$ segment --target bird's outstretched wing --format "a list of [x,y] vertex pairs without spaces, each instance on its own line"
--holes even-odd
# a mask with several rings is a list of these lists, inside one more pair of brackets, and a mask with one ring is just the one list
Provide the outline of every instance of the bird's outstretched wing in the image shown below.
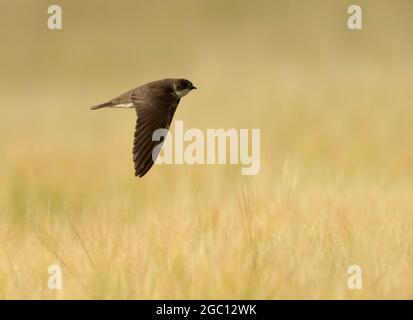
[[168,130],[179,101],[175,98],[171,96],[156,96],[155,94],[151,100],[145,99],[140,100],[140,95],[138,94],[131,97],[132,102],[135,106],[138,118],[136,123],[134,139],[133,158],[135,169],[135,176],[143,177],[147,173],[154,163],[159,153],[161,145],[154,152],[154,148],[163,143],[163,138],[159,141],[153,140],[153,133],[158,129],[164,129]]

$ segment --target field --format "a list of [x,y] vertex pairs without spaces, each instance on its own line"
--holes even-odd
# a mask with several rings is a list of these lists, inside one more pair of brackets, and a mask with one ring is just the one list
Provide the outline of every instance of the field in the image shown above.
[[[2,4],[0,35],[4,44],[0,53],[3,68],[0,77],[0,281],[0,299],[161,299],[382,299],[413,299],[413,158],[412,123],[413,44],[411,40],[413,1],[358,1],[363,9],[363,30],[351,31],[346,27],[348,1],[258,1],[254,4],[244,1],[162,1],[61,1],[63,12],[63,30],[47,30],[47,0],[30,3],[20,0]],[[145,82],[166,77],[186,77],[200,89],[181,100],[174,120],[183,120],[186,128],[261,128],[261,170],[257,176],[242,176],[238,165],[155,165],[143,179],[133,178],[132,146],[135,117],[134,110],[89,110],[89,106],[98,104]],[[353,264],[362,267],[362,290],[349,290],[347,268]],[[62,269],[62,290],[48,289],[48,266],[59,265]]]

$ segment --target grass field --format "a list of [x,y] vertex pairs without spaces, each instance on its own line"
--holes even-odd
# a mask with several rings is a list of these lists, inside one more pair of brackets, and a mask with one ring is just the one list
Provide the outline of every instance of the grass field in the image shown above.
[[[0,53],[3,71],[0,77],[0,208],[0,299],[57,299],[74,298],[95,299],[218,298],[237,299],[352,299],[413,298],[413,143],[411,138],[413,89],[412,1],[359,1],[363,9],[363,31],[349,31],[346,26],[348,1],[259,1],[255,4],[237,1],[174,1],[172,7],[159,3],[132,1],[72,1],[63,3],[63,31],[47,30],[47,1],[15,1],[4,5],[0,35],[7,45]],[[183,99],[174,118],[183,121],[186,128],[261,128],[261,172],[255,176],[241,176],[239,165],[157,165],[142,179],[134,178],[131,150],[135,117],[133,110],[110,110],[90,111],[88,107],[104,101],[145,82],[170,76],[190,78],[199,89]],[[49,265],[62,266],[63,290],[50,290],[47,286]],[[363,290],[348,290],[348,266],[362,266]]]

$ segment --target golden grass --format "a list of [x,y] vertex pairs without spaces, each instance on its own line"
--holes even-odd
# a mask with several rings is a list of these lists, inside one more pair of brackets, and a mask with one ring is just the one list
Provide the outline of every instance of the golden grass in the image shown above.
[[[383,185],[372,186],[361,181],[350,186],[337,182],[325,186],[301,185],[297,176],[286,167],[280,178],[270,182],[262,181],[258,186],[245,184],[241,179],[234,179],[224,187],[214,183],[205,175],[183,178],[176,189],[153,185],[144,200],[139,194],[140,185],[131,185],[123,190],[86,197],[82,205],[68,200],[54,203],[37,201],[29,202],[30,212],[16,218],[11,212],[2,218],[1,256],[1,298],[8,298],[283,298],[411,298],[412,233],[411,222],[412,203],[410,187],[390,191]],[[47,266],[58,263],[64,269],[63,290],[58,292],[47,289]],[[363,291],[351,291],[347,289],[347,266],[357,264],[363,267]],[[198,188],[193,188],[193,178],[201,180]]]
[[[72,1],[64,5],[64,29],[59,33],[45,30],[45,8],[16,1],[3,20],[12,25],[13,10],[23,10],[25,19],[13,29],[0,30],[8,37],[16,38],[0,54],[8,76],[0,78],[3,101],[0,114],[0,299],[125,298],[232,298],[236,299],[331,298],[413,298],[413,147],[411,136],[413,90],[412,84],[411,1],[397,1],[390,11],[385,1],[364,2],[365,30],[352,34],[345,27],[347,1],[314,1],[311,5],[289,1],[263,1],[254,6],[234,1],[176,1],[176,7],[154,12],[150,5],[133,1],[110,3]],[[116,110],[88,111],[89,107],[146,81],[173,75],[189,77],[200,90],[184,98],[174,119],[184,120],[185,128],[261,128],[261,172],[256,176],[240,176],[240,166],[156,166],[141,180],[134,178],[131,157],[134,111]],[[54,291],[47,289],[47,268],[56,263],[63,269],[63,290]],[[354,264],[363,267],[363,290],[347,289],[347,267]],[[172,13],[176,23],[156,23]],[[141,34],[142,43],[130,41]]]

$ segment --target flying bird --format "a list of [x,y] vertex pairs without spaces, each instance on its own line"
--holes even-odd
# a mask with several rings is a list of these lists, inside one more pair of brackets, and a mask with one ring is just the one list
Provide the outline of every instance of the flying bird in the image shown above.
[[183,79],[162,79],[164,80],[153,81],[131,90],[107,102],[91,107],[91,111],[102,108],[135,108],[137,115],[137,120],[135,128],[133,151],[133,157],[135,172],[135,176],[143,177],[149,170],[156,159],[157,155],[153,155],[153,149],[161,142],[152,140],[153,133],[158,129],[163,129],[168,130],[176,110],[181,98],[194,89],[198,89],[189,80]]

